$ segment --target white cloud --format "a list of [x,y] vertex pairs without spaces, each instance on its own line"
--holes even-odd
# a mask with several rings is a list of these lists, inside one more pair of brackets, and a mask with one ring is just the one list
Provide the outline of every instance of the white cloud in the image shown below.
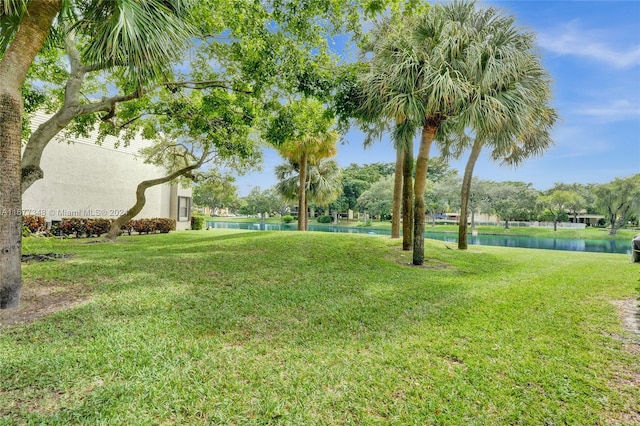
[[553,133],[554,146],[549,151],[547,157],[555,160],[572,159],[591,156],[595,155],[600,156],[604,155],[612,149],[611,144],[606,141],[594,136],[589,133],[588,127],[578,126],[563,126],[556,129]]
[[539,46],[546,50],[553,52],[560,55],[568,55],[577,56],[605,63],[619,69],[632,68],[640,65],[640,44],[626,47],[616,46],[610,42],[603,40],[604,36],[602,32],[580,28],[577,21],[572,21],[561,28],[554,30],[550,30],[540,33],[538,39]]
[[577,108],[574,112],[577,114],[589,116],[605,122],[621,121],[640,118],[640,104],[626,100],[615,100],[607,104]]

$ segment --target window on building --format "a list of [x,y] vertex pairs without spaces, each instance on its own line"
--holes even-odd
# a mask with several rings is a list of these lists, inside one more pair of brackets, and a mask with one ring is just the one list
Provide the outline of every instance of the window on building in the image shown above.
[[187,221],[191,218],[189,218],[189,213],[191,202],[191,198],[189,197],[178,197],[178,221]]

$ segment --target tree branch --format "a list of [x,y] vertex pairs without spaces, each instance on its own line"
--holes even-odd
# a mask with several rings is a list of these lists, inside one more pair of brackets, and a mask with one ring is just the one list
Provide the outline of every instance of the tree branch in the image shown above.
[[114,241],[120,235],[122,226],[129,220],[136,216],[142,209],[146,202],[146,198],[145,193],[148,188],[169,182],[181,176],[186,176],[194,170],[202,166],[210,154],[210,151],[204,151],[196,163],[191,164],[162,177],[143,181],[138,184],[136,191],[136,203],[125,213],[112,222],[110,229],[105,238],[107,241]]
[[191,81],[178,81],[164,82],[159,84],[165,86],[170,90],[175,89],[180,87],[198,90],[201,90],[211,88],[221,88],[247,94],[251,94],[254,92],[247,90],[240,89],[234,87],[228,82],[220,80],[195,80]]

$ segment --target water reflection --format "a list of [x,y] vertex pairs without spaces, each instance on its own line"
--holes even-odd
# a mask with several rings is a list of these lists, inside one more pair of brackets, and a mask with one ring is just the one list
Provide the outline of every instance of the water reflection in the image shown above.
[[[523,236],[486,235],[469,236],[468,244],[495,246],[542,249],[576,251],[609,253],[630,254],[631,246],[629,242],[622,240],[595,240],[552,238],[538,238]],[[256,230],[265,231],[295,231],[298,226],[294,224],[237,223],[233,222],[207,222],[207,228]],[[377,235],[390,235],[390,231],[363,227],[337,227],[329,225],[309,225],[309,231],[344,233],[351,233]],[[457,234],[451,233],[445,233],[425,232],[425,237],[432,239],[453,243],[457,243]]]

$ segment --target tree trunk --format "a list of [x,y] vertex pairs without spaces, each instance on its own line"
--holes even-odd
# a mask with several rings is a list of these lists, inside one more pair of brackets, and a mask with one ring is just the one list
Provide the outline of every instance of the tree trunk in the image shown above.
[[416,174],[414,186],[414,227],[413,250],[413,265],[424,265],[424,240],[425,218],[425,202],[424,198],[427,178],[428,164],[431,146],[436,134],[438,128],[437,125],[428,124],[423,127],[422,134],[418,156],[416,162]]
[[83,83],[87,73],[98,71],[103,68],[98,66],[91,67],[82,66],[80,54],[76,47],[74,38],[72,34],[67,34],[65,42],[70,71],[65,87],[64,103],[57,112],[35,130],[26,144],[22,157],[22,193],[24,194],[29,187],[38,180],[45,177],[40,166],[42,155],[49,142],[75,118],[85,115],[112,111],[116,103],[129,101],[143,96],[144,92],[140,89],[125,95],[119,95],[88,103],[81,103],[80,99]]
[[14,38],[0,61],[0,133],[0,310],[19,306],[21,289],[21,242],[22,220],[21,162],[21,131],[23,107],[21,89],[25,81],[27,72],[48,35],[53,21],[60,8],[61,0],[31,0]]
[[51,140],[72,121],[75,116],[63,107],[48,120],[40,125],[32,134],[25,148],[22,158],[22,193],[24,194],[30,187],[34,183],[45,176],[40,166],[43,151]]
[[458,249],[465,250],[468,248],[468,239],[467,235],[468,229],[467,222],[469,201],[470,197],[473,171],[477,160],[480,154],[484,142],[479,138],[476,137],[468,160],[466,164],[462,183],[461,194],[461,205],[458,238]]
[[[305,204],[304,208],[305,216],[304,227],[304,231],[308,231],[308,211],[309,213],[308,203],[309,201],[305,190]],[[315,217],[315,210],[313,216],[311,217]]]
[[302,155],[300,159],[299,172],[299,185],[298,220],[298,231],[305,231],[306,229],[307,216],[306,207],[306,191],[307,169],[307,159],[306,155]]
[[407,144],[403,154],[403,165],[402,206],[403,250],[407,251],[412,249],[413,235],[413,150],[413,141],[407,141]]
[[159,178],[144,181],[138,184],[136,191],[136,203],[125,213],[112,222],[109,232],[106,234],[105,239],[108,241],[114,241],[121,233],[121,227],[128,221],[132,219],[142,210],[146,203],[146,198],[145,193],[148,188],[165,183],[169,182],[194,170],[200,167],[203,163],[208,154],[205,152],[197,163],[183,168],[166,176]]
[[396,147],[396,159],[394,181],[393,203],[392,212],[392,223],[391,238],[400,238],[400,224],[402,205],[403,168],[403,160],[404,154],[402,149]]
[[21,121],[22,99],[19,91],[12,94],[3,89],[0,93],[0,214],[0,310],[19,306],[21,286],[21,245],[22,209],[20,183],[21,179],[20,174]]

